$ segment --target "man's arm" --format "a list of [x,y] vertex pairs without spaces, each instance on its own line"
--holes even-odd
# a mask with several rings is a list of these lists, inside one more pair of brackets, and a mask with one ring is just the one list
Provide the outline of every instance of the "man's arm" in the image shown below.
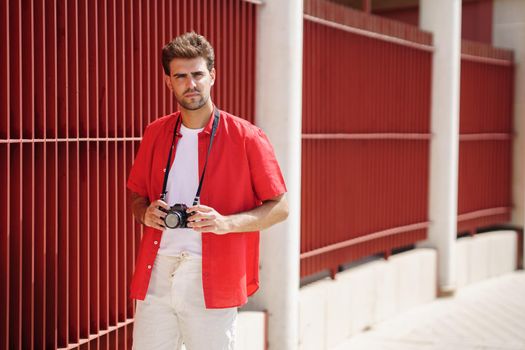
[[157,200],[151,203],[150,203],[148,198],[142,196],[132,191],[130,196],[132,211],[134,216],[138,222],[147,226],[152,227],[156,229],[163,230],[164,228],[164,223],[163,219],[166,214],[158,209],[159,206],[169,210],[169,206],[161,200]]
[[263,202],[262,205],[249,211],[232,215],[224,216],[219,213],[214,209],[210,207],[202,205],[195,206],[188,208],[187,213],[194,212],[196,213],[189,218],[188,226],[199,232],[212,232],[217,234],[221,234],[233,232],[249,232],[262,230],[284,220],[288,217],[288,204],[284,193],[279,196]]

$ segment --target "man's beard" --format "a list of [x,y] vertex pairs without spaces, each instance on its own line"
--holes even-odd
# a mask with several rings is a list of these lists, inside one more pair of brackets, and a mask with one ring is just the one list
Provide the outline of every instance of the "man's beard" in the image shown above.
[[207,102],[209,98],[209,95],[205,97],[201,95],[200,99],[197,100],[193,102],[188,103],[184,101],[184,98],[178,99],[177,100],[180,106],[187,110],[197,110],[203,107]]

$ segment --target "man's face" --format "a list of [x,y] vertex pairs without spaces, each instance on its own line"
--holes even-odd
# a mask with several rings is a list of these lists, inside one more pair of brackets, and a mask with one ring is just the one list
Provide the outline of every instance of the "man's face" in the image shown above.
[[211,72],[208,69],[204,58],[199,57],[191,59],[175,58],[170,63],[170,76],[165,76],[165,81],[169,89],[173,92],[178,103],[186,110],[196,110],[202,107],[208,102],[210,95],[210,91],[215,79],[215,69],[213,68]]

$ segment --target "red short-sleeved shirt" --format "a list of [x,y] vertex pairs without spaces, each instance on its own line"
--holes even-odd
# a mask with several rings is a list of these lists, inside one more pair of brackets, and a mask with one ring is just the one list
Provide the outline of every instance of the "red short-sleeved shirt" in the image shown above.
[[[224,216],[250,210],[268,200],[286,192],[284,181],[272,147],[265,134],[259,128],[244,120],[221,111],[219,125],[213,143],[201,192],[201,204],[212,207]],[[223,308],[243,305],[258,288],[259,232],[234,233],[219,235],[204,232],[202,236],[202,275],[205,303],[207,308]],[[164,172],[176,122],[180,115],[180,111],[158,119],[147,127],[126,185],[130,190],[153,201],[159,199],[164,177]],[[133,278],[131,284],[131,297],[142,300],[146,295],[153,265],[163,232],[149,227],[145,227]],[[199,173],[202,173],[210,139],[213,115],[208,124],[198,136]]]

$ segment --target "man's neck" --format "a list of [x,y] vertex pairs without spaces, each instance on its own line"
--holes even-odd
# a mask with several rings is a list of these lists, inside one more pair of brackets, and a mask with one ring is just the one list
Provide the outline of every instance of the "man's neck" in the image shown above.
[[183,125],[188,128],[193,129],[197,129],[204,128],[208,123],[210,118],[213,111],[213,104],[210,98],[207,103],[203,106],[197,110],[187,110],[180,106],[180,110],[181,112]]

